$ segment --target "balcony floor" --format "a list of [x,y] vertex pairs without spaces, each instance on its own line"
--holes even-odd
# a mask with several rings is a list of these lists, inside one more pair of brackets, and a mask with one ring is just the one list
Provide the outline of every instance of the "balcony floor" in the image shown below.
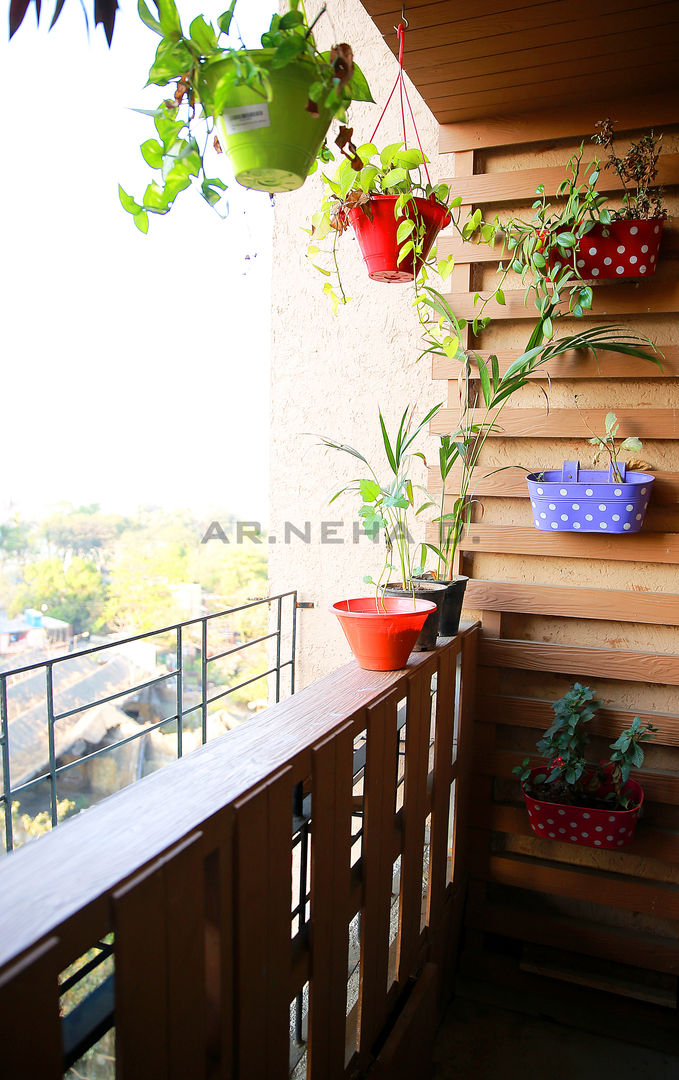
[[605,1076],[614,1076],[619,1080],[675,1080],[679,1073],[679,1056],[585,1031],[547,1019],[458,995],[450,1006],[438,1034],[434,1050],[434,1080],[523,1080],[529,1077],[559,1080],[599,1080]]

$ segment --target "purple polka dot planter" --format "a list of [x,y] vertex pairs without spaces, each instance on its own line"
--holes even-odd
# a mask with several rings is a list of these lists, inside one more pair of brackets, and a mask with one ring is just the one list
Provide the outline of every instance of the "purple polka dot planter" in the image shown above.
[[[631,809],[621,810],[587,808],[539,800],[530,796],[521,785],[532,831],[540,838],[610,850],[617,850],[625,847],[632,841],[644,797],[643,789],[637,781],[629,779],[624,788],[625,793],[631,796],[634,804]],[[540,773],[545,774],[545,766],[531,769],[530,780]]]
[[613,221],[607,226],[598,224],[579,242],[576,261],[579,273],[583,279],[616,279],[649,277],[655,273],[664,223],[663,219],[647,220],[628,220]]
[[621,481],[614,480],[612,470],[580,470],[579,462],[565,462],[561,470],[550,470],[528,474],[527,479],[534,525],[537,529],[550,532],[585,532],[626,534],[637,532],[641,529],[655,479],[652,475],[640,472],[626,472],[625,463],[620,464]]

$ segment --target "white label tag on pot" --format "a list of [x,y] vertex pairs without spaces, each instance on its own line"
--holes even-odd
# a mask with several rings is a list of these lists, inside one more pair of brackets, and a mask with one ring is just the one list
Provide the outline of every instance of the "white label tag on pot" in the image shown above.
[[230,136],[246,131],[270,126],[270,120],[268,104],[264,102],[225,109],[223,113],[223,118],[226,134]]

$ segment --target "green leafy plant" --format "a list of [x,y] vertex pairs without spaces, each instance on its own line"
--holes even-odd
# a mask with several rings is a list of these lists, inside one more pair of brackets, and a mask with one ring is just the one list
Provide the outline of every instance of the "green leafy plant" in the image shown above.
[[[448,184],[430,184],[423,169],[428,160],[419,149],[405,149],[403,142],[392,143],[379,151],[375,144],[369,143],[354,147],[350,140],[352,129],[342,129],[338,142],[344,156],[331,176],[323,173],[323,194],[320,206],[312,216],[307,254],[316,269],[327,278],[323,291],[332,302],[336,314],[339,305],[349,302],[342,285],[337,258],[338,239],[349,226],[349,211],[358,207],[372,220],[370,197],[377,195],[395,195],[394,217],[401,220],[398,227],[399,261],[422,254],[425,226],[415,201],[416,197],[427,199],[451,210],[458,208],[463,200],[451,197]],[[330,250],[318,246],[329,237],[333,239]],[[436,254],[433,250],[430,258],[432,266]],[[423,267],[423,281],[427,278]]]
[[[185,35],[174,0],[155,0],[157,15],[152,13],[144,0],[137,0],[140,19],[161,39],[146,83],[173,89],[155,110],[137,110],[153,117],[155,135],[141,143],[141,154],[155,173],[140,202],[119,187],[120,202],[142,232],[148,231],[148,213],[167,214],[179,193],[196,181],[205,200],[220,213],[226,183],[206,172],[205,155],[214,134],[215,118],[222,113],[234,88],[246,85],[265,101],[272,100],[268,70],[259,60],[257,51],[246,51],[241,41],[237,48],[228,43],[237,0],[219,17],[215,26],[201,15],[193,19]],[[268,31],[261,38],[262,49],[273,50],[271,68],[282,68],[302,60],[313,67],[314,79],[310,87],[307,110],[315,116],[321,106],[342,119],[352,99],[372,101],[367,83],[356,65],[349,45],[338,45],[328,52],[318,52],[302,0],[289,0],[289,9],[284,15],[274,14]],[[215,65],[228,58],[233,62],[215,70]]]
[[[462,343],[465,320],[457,319],[446,297],[431,286],[424,285],[416,300],[426,344],[421,356],[430,355],[457,361],[459,365],[460,417],[457,428],[441,437],[439,451],[441,490],[438,502],[439,514],[433,520],[438,526],[438,543],[426,545],[436,558],[436,577],[447,580],[452,574],[453,560],[466,526],[470,523],[474,500],[474,476],[488,437],[495,431],[501,431],[500,414],[508,402],[528,381],[530,375],[556,357],[571,350],[596,351],[601,349],[624,355],[640,356],[662,366],[653,344],[647,337],[613,325],[591,327],[577,333],[545,342],[541,333],[532,332],[526,349],[501,373],[498,358],[493,354],[486,360],[477,352],[465,349]],[[459,491],[451,509],[446,511],[446,481],[456,464],[461,468]],[[420,511],[435,504],[430,500]]]
[[616,153],[614,143],[614,123],[609,117],[595,125],[599,129],[592,137],[592,141],[607,151],[608,156],[604,165],[605,169],[614,169],[622,183],[624,190],[621,209],[610,212],[612,220],[638,219],[645,220],[665,219],[668,213],[664,201],[664,190],[652,184],[657,175],[657,166],[661,148],[662,134],[657,134],[652,130],[630,145],[626,153],[621,156]]
[[[605,416],[605,434],[601,436],[595,435],[588,439],[589,444],[598,447],[594,459],[594,465],[604,453],[608,457],[613,473],[613,479],[619,482],[623,480],[618,460],[618,454],[623,451],[637,453],[642,452],[642,444],[638,437],[627,437],[616,447],[616,438],[619,427],[619,423],[616,414],[611,411]],[[645,463],[635,463],[639,468],[642,464],[646,467]]]
[[493,299],[502,306],[506,304],[504,286],[510,273],[518,274],[525,289],[524,299],[526,304],[531,294],[539,316],[529,348],[553,337],[556,318],[567,314],[582,318],[592,307],[593,291],[583,283],[577,268],[577,246],[597,222],[608,224],[612,217],[604,205],[606,197],[595,190],[600,168],[596,161],[582,165],[583,145],[567,164],[568,173],[556,191],[557,205],[547,199],[544,185],[537,185],[532,217],[513,217],[507,221],[483,222],[479,211],[463,225],[462,234],[465,239],[494,246],[500,240],[499,284],[485,298],[476,293],[475,303],[479,302],[479,314],[473,319],[473,332],[477,333],[489,324],[483,313],[488,303]]
[[531,761],[528,757],[512,771],[521,779],[524,787],[534,798],[580,806],[604,805],[613,809],[627,809],[631,800],[625,789],[632,767],[641,767],[644,759],[643,743],[654,737],[657,729],[652,723],[643,724],[639,716],[610,746],[612,753],[607,762],[595,763],[586,760],[590,737],[586,726],[596,717],[602,703],[594,698],[593,690],[576,682],[567,693],[553,705],[555,720],[536,745],[547,766],[531,779]]
[[352,456],[365,466],[367,474],[344,486],[331,497],[330,504],[346,492],[358,493],[361,504],[357,515],[362,519],[364,531],[372,540],[383,533],[385,542],[385,559],[377,581],[370,576],[363,577],[365,582],[375,585],[378,598],[388,584],[390,572],[396,571],[404,588],[412,590],[414,577],[422,572],[425,554],[424,545],[413,543],[408,526],[410,516],[418,514],[422,508],[415,509],[415,493],[417,489],[410,476],[412,463],[416,458],[426,463],[423,453],[413,449],[413,444],[441,407],[442,402],[434,407],[419,421],[415,420],[413,406],[408,406],[403,413],[396,435],[390,437],[380,409],[379,422],[385,459],[375,468],[362,453],[353,447],[326,437],[319,437],[323,446]]

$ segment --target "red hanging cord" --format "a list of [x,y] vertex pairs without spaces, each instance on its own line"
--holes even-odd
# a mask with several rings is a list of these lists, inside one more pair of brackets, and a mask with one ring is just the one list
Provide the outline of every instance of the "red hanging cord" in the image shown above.
[[[405,118],[404,97],[407,104],[418,146],[424,159],[424,153],[404,79],[403,70],[403,61],[405,30],[404,22],[400,22],[397,28],[397,32],[399,43],[399,51],[398,60],[399,68],[395,82],[369,141],[372,143],[397,87],[399,88],[404,149],[407,149],[407,138]],[[428,183],[431,185],[431,179],[425,162],[423,162],[424,168]]]

